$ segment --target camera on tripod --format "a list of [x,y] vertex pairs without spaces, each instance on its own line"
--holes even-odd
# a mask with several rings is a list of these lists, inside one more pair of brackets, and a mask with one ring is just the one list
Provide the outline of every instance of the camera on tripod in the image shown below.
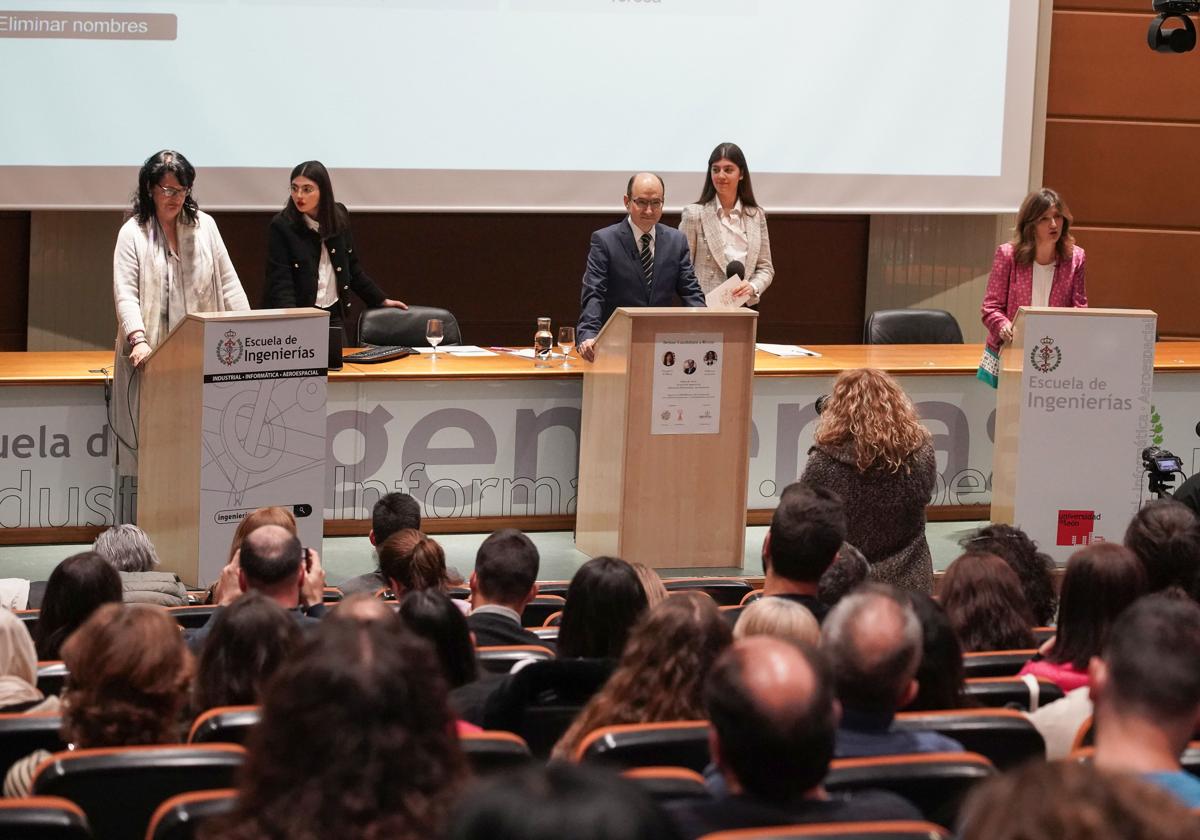
[[1160,498],[1166,497],[1171,490],[1177,473],[1182,475],[1182,463],[1180,458],[1173,453],[1157,446],[1151,446],[1143,449],[1141,455],[1144,467],[1149,477],[1149,490]]
[[[1158,52],[1170,52],[1181,53],[1194,50],[1197,40],[1197,31],[1195,25],[1188,15],[1200,12],[1200,3],[1195,0],[1153,0],[1153,10],[1159,14],[1151,23],[1147,35],[1147,41],[1150,48]],[[1163,27],[1172,22],[1177,22],[1183,25],[1169,28]]]

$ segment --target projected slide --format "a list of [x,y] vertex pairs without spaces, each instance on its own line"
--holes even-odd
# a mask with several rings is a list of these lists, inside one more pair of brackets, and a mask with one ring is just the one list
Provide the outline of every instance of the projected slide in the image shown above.
[[[129,191],[128,170],[158,148],[179,148],[203,171],[207,206],[276,206],[281,170],[310,157],[346,173],[351,203],[369,207],[558,207],[580,209],[613,205],[613,174],[645,169],[680,174],[677,204],[691,199],[711,147],[729,139],[743,146],[768,207],[811,209],[897,208],[928,204],[928,196],[905,188],[914,178],[944,202],[950,183],[976,182],[966,194],[1004,205],[1027,175],[1036,17],[1021,0],[862,0],[854,4],[819,0],[238,0],[127,0],[117,3],[21,2],[21,11],[0,11],[0,72],[5,80],[5,131],[0,133],[0,167],[16,169],[16,181],[0,188],[2,206],[121,205]],[[73,200],[56,186],[61,174],[76,191]]]

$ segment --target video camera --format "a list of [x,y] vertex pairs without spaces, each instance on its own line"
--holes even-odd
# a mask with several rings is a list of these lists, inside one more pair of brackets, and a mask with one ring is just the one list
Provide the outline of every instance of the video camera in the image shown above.
[[1166,496],[1174,482],[1175,473],[1182,475],[1182,463],[1180,458],[1173,453],[1157,446],[1149,446],[1142,450],[1141,455],[1144,467],[1149,477],[1149,490],[1160,497]]
[[[1191,51],[1195,48],[1197,40],[1197,29],[1189,15],[1200,13],[1200,3],[1195,0],[1153,0],[1153,10],[1159,15],[1151,22],[1147,36],[1147,41],[1150,48],[1163,53],[1171,52],[1180,53]],[[1176,20],[1183,25],[1164,29],[1164,25]]]

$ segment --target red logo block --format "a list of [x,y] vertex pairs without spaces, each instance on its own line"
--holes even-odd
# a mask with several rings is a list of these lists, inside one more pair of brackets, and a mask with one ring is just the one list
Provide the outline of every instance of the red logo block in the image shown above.
[[1061,546],[1086,545],[1103,540],[1093,535],[1094,523],[1101,517],[1092,510],[1058,510],[1057,537],[1056,544]]

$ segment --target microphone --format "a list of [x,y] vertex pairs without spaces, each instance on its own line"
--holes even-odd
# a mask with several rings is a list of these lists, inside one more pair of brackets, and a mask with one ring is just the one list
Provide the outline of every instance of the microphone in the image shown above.
[[726,278],[728,279],[736,275],[737,276],[744,279],[745,273],[745,268],[742,262],[737,260],[733,260],[726,265]]

